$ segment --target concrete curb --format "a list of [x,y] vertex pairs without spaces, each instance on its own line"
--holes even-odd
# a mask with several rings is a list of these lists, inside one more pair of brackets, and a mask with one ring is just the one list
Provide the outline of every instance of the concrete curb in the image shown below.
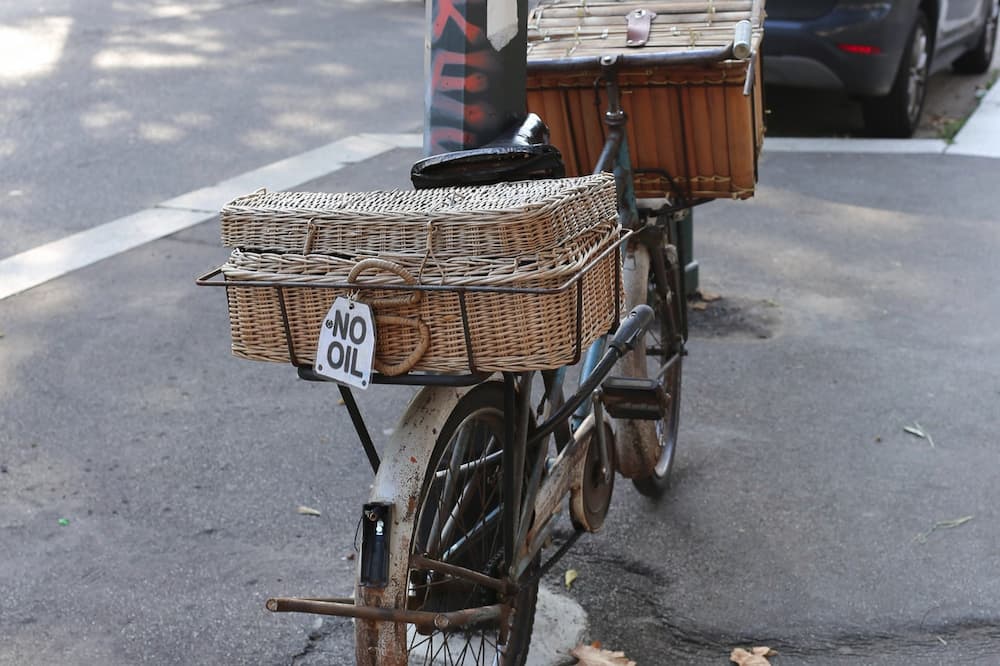
[[993,85],[982,100],[976,110],[969,118],[948,149],[947,154],[1000,158],[1000,82]]
[[566,595],[546,586],[540,586],[534,627],[526,666],[560,666],[577,662],[573,657],[568,656],[568,652],[578,645],[584,640],[587,626],[587,614],[577,601]]
[[785,137],[765,138],[764,151],[771,152],[883,154],[916,154],[972,156],[1000,159],[1000,82],[991,88],[951,143],[938,139],[876,139],[854,138],[805,138]]

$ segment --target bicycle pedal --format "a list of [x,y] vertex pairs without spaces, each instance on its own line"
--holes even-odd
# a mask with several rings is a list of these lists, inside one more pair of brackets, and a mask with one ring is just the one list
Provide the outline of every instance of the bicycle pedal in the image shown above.
[[665,416],[669,402],[669,397],[660,383],[653,379],[620,377],[609,377],[602,384],[602,401],[608,414],[617,419],[659,420]]

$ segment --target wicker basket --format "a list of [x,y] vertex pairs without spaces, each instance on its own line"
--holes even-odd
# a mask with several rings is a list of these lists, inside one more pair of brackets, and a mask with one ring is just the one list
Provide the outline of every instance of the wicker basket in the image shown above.
[[[301,222],[301,209],[288,218],[312,253],[235,251],[220,270],[227,290],[234,355],[247,359],[312,364],[321,324],[337,296],[351,296],[372,306],[376,319],[376,369],[384,375],[400,374],[411,370],[450,373],[547,369],[575,363],[582,350],[616,323],[621,313],[620,230],[615,209],[616,196],[612,177],[605,175],[569,181],[537,181],[477,188],[429,190],[431,197],[414,198],[410,191],[375,196],[397,225],[412,228],[412,234],[400,236],[404,251],[389,243],[379,252],[371,228],[381,224],[368,209],[364,195],[344,195],[352,210],[365,210],[365,222],[327,217],[326,237]],[[477,212],[473,221],[456,220],[428,202],[448,201],[453,192],[461,196],[462,210]],[[480,248],[526,247],[549,246],[489,256],[478,252]],[[428,246],[427,217],[433,217],[440,226]],[[280,245],[284,242],[275,230],[253,236],[266,239]],[[232,242],[245,227],[236,225],[223,233]],[[500,195],[512,193],[522,200],[518,208]],[[561,243],[553,234],[553,228],[564,231],[572,230]],[[553,192],[575,192],[569,201],[553,197]],[[576,206],[581,212],[563,215],[565,205]],[[487,222],[489,206],[494,206],[492,226]],[[470,244],[462,251],[463,227]],[[407,204],[416,208],[406,215]],[[321,244],[327,252],[314,251]]]
[[[360,264],[326,255],[261,254],[236,250],[222,269],[227,285],[233,354],[254,360],[312,364],[320,326],[336,296],[353,296],[372,305],[377,324],[376,368],[384,374],[399,374],[413,370],[458,373],[481,371],[513,371],[555,368],[576,362],[582,350],[616,323],[620,314],[619,227],[609,223],[583,234],[568,255],[510,261],[508,266],[490,263],[491,270],[478,274],[466,263],[428,265],[416,291],[401,288],[415,282],[419,267],[380,260],[366,260],[379,271],[353,282],[348,275]],[[427,349],[414,358],[414,351],[424,345]],[[388,304],[389,299],[414,302]],[[443,281],[437,271],[446,272]]]
[[[628,141],[635,170],[636,192],[639,197],[710,198],[749,198],[755,190],[757,160],[763,139],[763,110],[758,48],[762,36],[763,0],[659,0],[619,2],[575,0],[541,4],[529,17],[529,48],[528,107],[550,125],[552,143],[562,151],[569,175],[592,172],[605,141],[603,115],[607,105],[605,87],[596,84],[600,74],[599,55],[709,50],[730,44],[737,21],[749,19],[753,26],[750,57],[744,60],[725,60],[702,65],[624,66],[618,73],[623,108],[628,117]],[[656,12],[647,44],[639,48],[626,48],[626,14],[638,8]],[[545,70],[543,65],[554,60],[592,56],[593,66],[558,72]],[[749,78],[749,96],[743,93]]]
[[512,257],[554,248],[615,214],[615,182],[609,174],[575,178],[528,181],[473,187],[454,187],[417,190],[335,194],[261,191],[235,200],[224,207],[221,214],[222,242],[228,247],[279,252],[340,254],[351,257],[383,257],[390,258],[432,255],[440,259],[470,257]]

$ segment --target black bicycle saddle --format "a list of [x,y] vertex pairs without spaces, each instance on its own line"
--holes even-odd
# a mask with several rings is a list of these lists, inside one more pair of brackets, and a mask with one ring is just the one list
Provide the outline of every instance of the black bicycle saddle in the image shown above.
[[423,159],[415,163],[411,170],[411,181],[416,189],[460,185],[483,185],[501,182],[546,178],[560,178],[566,174],[560,151],[548,143],[549,132],[547,127],[536,114],[531,113],[522,121],[513,124],[489,143],[479,148],[438,154]]

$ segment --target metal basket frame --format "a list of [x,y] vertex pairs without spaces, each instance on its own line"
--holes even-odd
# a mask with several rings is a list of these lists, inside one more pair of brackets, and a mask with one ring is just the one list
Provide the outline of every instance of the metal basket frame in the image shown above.
[[[464,286],[408,284],[366,284],[362,282],[347,282],[307,284],[277,280],[217,280],[224,269],[220,266],[195,279],[198,286],[226,287],[228,300],[230,287],[248,287],[274,290],[279,304],[290,363],[299,369],[300,375],[307,379],[318,379],[310,363],[301,361],[301,354],[297,353],[285,297],[287,290],[334,289],[354,291],[360,294],[370,291],[443,292],[456,294],[459,300],[468,369],[468,374],[456,374],[425,371],[409,372],[394,377],[373,372],[372,383],[406,385],[437,385],[458,386],[476,384],[493,373],[478,369],[472,345],[472,332],[469,323],[466,300],[467,294],[483,293],[540,296],[564,294],[568,289],[575,288],[575,337],[573,345],[573,359],[567,366],[578,363],[583,353],[583,278],[614,252],[615,285],[620,285],[622,278],[622,260],[621,249],[624,243],[634,232],[624,231],[617,242],[611,243],[594,257],[578,272],[559,286],[544,288],[464,285]],[[615,312],[620,314],[622,302],[620,288],[614,288]]]

